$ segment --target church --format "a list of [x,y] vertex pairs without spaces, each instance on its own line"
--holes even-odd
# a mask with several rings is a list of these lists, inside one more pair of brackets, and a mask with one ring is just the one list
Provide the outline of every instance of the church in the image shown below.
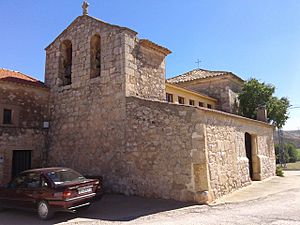
[[19,72],[0,68],[0,184],[6,183],[19,172],[28,168],[51,166],[63,166],[72,168],[84,174],[92,176],[102,175],[106,191],[110,192],[141,196],[207,203],[247,185],[253,180],[261,180],[275,175],[275,158],[273,138],[273,126],[269,125],[263,116],[255,120],[236,115],[238,105],[237,96],[244,81],[232,72],[197,69],[166,80],[165,75],[165,58],[172,51],[146,39],[139,39],[137,33],[129,28],[113,25],[88,15],[87,4],[83,4],[83,15],[79,16],[46,47],[45,83]]

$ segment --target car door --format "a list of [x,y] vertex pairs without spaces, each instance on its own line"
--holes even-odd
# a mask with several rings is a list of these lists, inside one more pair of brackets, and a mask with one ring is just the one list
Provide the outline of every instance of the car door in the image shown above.
[[20,208],[22,205],[22,191],[25,186],[26,175],[25,174],[21,174],[19,175],[13,179],[5,189],[5,193],[2,196],[2,200],[5,206],[11,208]]
[[32,209],[36,208],[36,205],[40,195],[41,190],[41,186],[40,173],[38,172],[28,172],[26,175],[25,183],[24,188],[19,192],[23,194],[20,197],[22,204],[22,208],[28,209]]

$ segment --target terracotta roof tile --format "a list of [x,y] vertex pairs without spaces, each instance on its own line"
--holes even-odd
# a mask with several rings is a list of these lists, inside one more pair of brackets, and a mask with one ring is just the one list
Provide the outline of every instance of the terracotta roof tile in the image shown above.
[[234,77],[243,82],[243,80],[239,77],[231,72],[223,71],[213,71],[201,69],[195,69],[193,70],[178,76],[171,78],[167,79],[167,82],[173,84],[179,83],[192,81],[195,80],[204,79],[221,76],[230,75]]
[[0,81],[5,81],[12,82],[29,85],[42,88],[47,88],[47,86],[42,82],[29,76],[24,74],[17,71],[10,70],[2,68],[0,68]]

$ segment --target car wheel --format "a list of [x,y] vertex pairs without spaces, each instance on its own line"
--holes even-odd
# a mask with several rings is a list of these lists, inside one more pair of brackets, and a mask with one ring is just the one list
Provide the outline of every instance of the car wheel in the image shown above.
[[45,201],[40,201],[38,204],[37,209],[39,218],[43,220],[47,220],[53,217],[54,212],[53,211],[49,206],[49,204]]

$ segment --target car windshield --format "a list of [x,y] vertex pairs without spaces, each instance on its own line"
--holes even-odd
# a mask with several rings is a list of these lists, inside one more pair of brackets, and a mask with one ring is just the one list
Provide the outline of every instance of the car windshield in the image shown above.
[[76,181],[86,179],[82,175],[75,171],[70,169],[62,169],[64,170],[52,171],[47,173],[48,177],[54,182],[55,185],[60,184],[68,182]]

